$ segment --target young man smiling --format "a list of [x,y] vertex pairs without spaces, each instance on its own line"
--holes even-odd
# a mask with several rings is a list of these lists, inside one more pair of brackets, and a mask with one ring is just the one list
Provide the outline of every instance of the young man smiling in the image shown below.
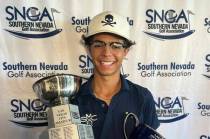
[[[159,124],[156,113],[154,101],[151,93],[145,88],[133,83],[122,76],[120,72],[121,65],[123,60],[129,51],[129,48],[135,43],[130,39],[129,32],[129,25],[126,18],[122,16],[112,12],[103,12],[92,19],[89,25],[88,33],[83,36],[83,39],[87,48],[88,52],[92,59],[94,67],[94,72],[87,82],[82,85],[79,91],[74,98],[72,102],[79,106],[82,122],[87,124],[91,124],[93,128],[95,139],[124,139],[124,133],[123,129],[124,119],[125,113],[133,113],[138,116],[140,122],[148,125],[155,129],[159,126]],[[133,131],[129,131],[130,134]]]

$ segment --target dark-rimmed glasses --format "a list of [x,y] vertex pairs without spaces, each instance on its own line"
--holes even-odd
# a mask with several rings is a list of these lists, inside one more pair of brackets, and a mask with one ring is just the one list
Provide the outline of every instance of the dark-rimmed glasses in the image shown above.
[[109,45],[112,50],[121,50],[126,47],[124,43],[122,42],[106,42],[98,40],[95,40],[91,42],[90,45],[95,48],[98,49],[104,48],[104,47]]

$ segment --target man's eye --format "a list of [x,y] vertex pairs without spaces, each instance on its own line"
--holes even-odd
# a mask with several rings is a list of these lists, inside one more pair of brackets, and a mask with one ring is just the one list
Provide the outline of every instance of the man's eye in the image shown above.
[[92,46],[95,47],[102,47],[103,45],[104,44],[100,43],[96,42],[98,43],[93,43]]
[[114,49],[119,49],[123,48],[123,45],[118,43],[114,43],[110,46]]

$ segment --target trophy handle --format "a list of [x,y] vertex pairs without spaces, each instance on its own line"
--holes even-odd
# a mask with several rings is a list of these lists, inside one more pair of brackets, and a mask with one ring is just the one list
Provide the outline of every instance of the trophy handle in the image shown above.
[[135,119],[135,127],[139,127],[137,126],[141,123],[140,122],[136,114],[132,113],[130,113],[126,112],[125,115],[126,115],[124,119],[123,130],[125,139],[128,139],[128,137],[126,133],[126,124],[129,117],[131,117]]

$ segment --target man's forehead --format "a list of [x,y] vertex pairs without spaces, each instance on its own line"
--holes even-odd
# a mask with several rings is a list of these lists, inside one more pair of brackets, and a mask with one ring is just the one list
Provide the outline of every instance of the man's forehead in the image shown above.
[[93,40],[98,39],[112,39],[121,40],[125,40],[123,38],[114,34],[108,33],[102,32],[104,33],[99,33],[93,36]]

